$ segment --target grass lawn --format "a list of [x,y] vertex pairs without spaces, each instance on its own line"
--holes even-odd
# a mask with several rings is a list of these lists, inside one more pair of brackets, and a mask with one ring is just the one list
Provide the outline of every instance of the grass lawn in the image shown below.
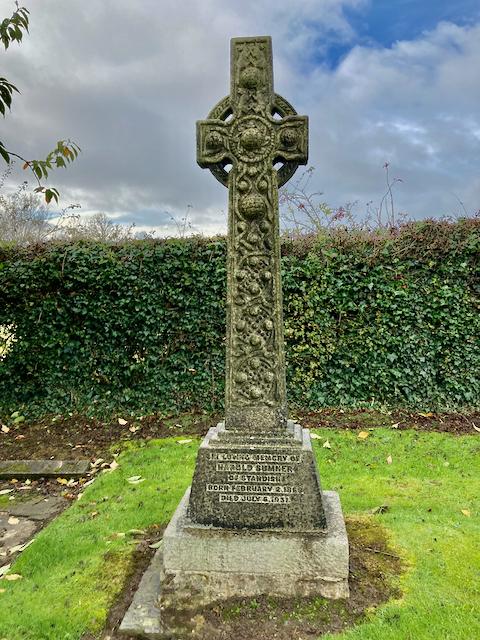
[[[398,552],[405,557],[411,567],[401,579],[403,599],[389,603],[370,613],[363,624],[334,637],[338,640],[472,640],[480,636],[480,437],[377,429],[364,440],[358,439],[358,432],[324,429],[315,443],[324,488],[339,491],[345,514],[365,514],[382,505],[389,505],[385,512],[374,516],[386,527]],[[142,445],[132,445],[118,458],[119,466],[116,470],[102,474],[77,502],[39,534],[34,543],[23,552],[10,571],[23,577],[11,583],[0,579],[0,640],[78,640],[87,632],[100,635],[110,604],[121,588],[135,546],[131,530],[168,522],[191,478],[198,442],[179,444],[172,438]],[[134,476],[141,476],[139,484],[128,482]],[[331,448],[322,446],[327,439]]]

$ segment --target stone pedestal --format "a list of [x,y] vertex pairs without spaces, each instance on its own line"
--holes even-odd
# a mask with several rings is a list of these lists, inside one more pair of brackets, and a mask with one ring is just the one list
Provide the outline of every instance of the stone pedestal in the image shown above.
[[279,597],[305,597],[317,595],[335,599],[348,597],[348,566],[349,556],[347,536],[338,494],[334,492],[323,492],[323,498],[327,527],[324,532],[295,530],[239,530],[202,526],[192,522],[187,514],[190,494],[188,489],[165,532],[163,540],[163,565],[160,603],[166,606],[173,604],[196,607],[234,597],[252,597],[264,594]]
[[232,529],[277,529],[311,531],[325,530],[327,526],[321,496],[321,488],[311,444],[309,431],[289,420],[286,429],[270,432],[247,434],[225,429],[224,422],[210,429],[199,449],[188,509],[190,519],[196,523]]

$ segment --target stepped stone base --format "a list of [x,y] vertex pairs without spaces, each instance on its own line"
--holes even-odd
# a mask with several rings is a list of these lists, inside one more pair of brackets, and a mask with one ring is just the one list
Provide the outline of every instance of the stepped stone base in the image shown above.
[[334,492],[323,492],[323,499],[328,529],[324,532],[249,530],[234,530],[200,526],[192,523],[187,516],[189,494],[188,490],[165,532],[163,542],[163,557],[162,602],[177,601],[194,602],[196,606],[233,597],[251,597],[262,594],[282,597],[319,595],[334,599],[348,597],[348,564],[349,556],[347,536],[338,494]]
[[192,523],[188,516],[190,489],[188,489],[164,533],[163,544],[146,573],[119,630],[124,634],[137,634],[145,638],[175,638],[175,631],[165,622],[162,610],[193,612],[203,606],[235,597],[253,597],[264,594],[276,597],[300,597],[321,596],[332,599],[348,598],[349,546],[339,497],[336,492],[325,491],[322,495],[327,524],[326,532],[297,531],[235,530],[203,526]]

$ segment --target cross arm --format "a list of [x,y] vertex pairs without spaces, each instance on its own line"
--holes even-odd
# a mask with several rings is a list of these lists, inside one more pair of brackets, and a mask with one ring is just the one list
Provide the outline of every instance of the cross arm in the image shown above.
[[229,124],[221,120],[213,119],[197,121],[197,163],[203,168],[209,168],[225,160],[229,154],[229,149],[228,136]]
[[308,160],[308,116],[291,115],[285,117],[277,124],[276,131],[276,158],[289,162],[294,162],[298,164],[307,164]]

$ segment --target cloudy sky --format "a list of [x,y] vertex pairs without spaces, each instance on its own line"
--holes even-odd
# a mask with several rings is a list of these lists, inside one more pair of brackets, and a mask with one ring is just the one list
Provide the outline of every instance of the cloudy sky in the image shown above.
[[[395,184],[395,206],[415,219],[476,212],[480,207],[480,7],[477,0],[163,0],[22,0],[31,13],[30,33],[21,45],[14,44],[3,56],[2,73],[22,91],[2,125],[2,137],[7,147],[29,158],[43,158],[59,138],[72,138],[83,150],[77,163],[52,175],[51,184],[61,189],[63,205],[80,203],[84,212],[104,211],[114,219],[168,236],[188,210],[194,231],[209,234],[226,230],[227,191],[208,172],[197,167],[195,157],[195,120],[204,118],[215,103],[229,92],[229,41],[231,37],[269,34],[273,36],[275,89],[310,119],[310,165],[316,168],[308,190],[323,192],[321,199],[336,207],[356,201],[355,214],[362,218],[368,201],[377,207],[385,190],[384,163],[389,162],[390,177],[403,180]],[[1,0],[2,17],[12,13],[14,2]],[[16,169],[11,185],[25,179],[25,172]]]

